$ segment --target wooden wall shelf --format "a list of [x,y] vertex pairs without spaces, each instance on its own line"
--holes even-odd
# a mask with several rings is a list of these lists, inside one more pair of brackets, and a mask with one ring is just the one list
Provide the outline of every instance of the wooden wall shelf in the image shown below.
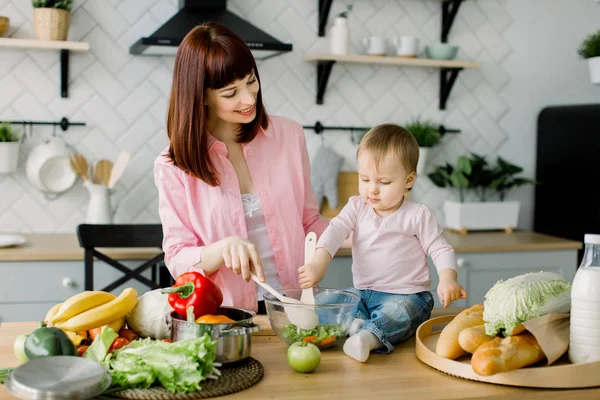
[[479,63],[470,61],[450,60],[438,60],[419,58],[409,58],[384,56],[352,55],[312,54],[307,56],[305,60],[317,63],[317,96],[316,100],[317,104],[323,104],[323,99],[329,77],[333,66],[336,62],[347,63],[352,63],[373,64],[436,68],[440,68],[440,95],[439,108],[444,111],[447,100],[459,72],[465,68],[479,68]]
[[83,42],[57,41],[48,41],[32,39],[10,38],[0,38],[0,48],[16,48],[27,49],[50,50],[60,50],[61,76],[61,87],[60,89],[61,97],[65,98],[68,97],[68,72],[70,51],[84,52],[89,51],[89,43]]

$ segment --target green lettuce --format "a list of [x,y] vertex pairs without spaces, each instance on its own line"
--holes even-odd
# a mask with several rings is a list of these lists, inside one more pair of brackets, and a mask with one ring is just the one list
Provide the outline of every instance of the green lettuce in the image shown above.
[[570,309],[570,294],[571,284],[558,274],[549,272],[526,273],[504,281],[500,280],[489,290],[485,296],[483,318],[485,322],[485,330],[487,335],[510,335],[515,327],[525,321],[550,313],[568,313]]
[[102,364],[112,377],[112,386],[106,393],[132,388],[146,389],[153,385],[159,384],[169,391],[175,393],[187,393],[201,390],[200,383],[208,378],[217,379],[221,374],[217,368],[221,364],[215,363],[216,355],[215,342],[207,332],[202,337],[183,340],[172,343],[147,338],[135,340],[122,348],[109,353],[108,349],[117,335],[111,328],[104,328],[83,356],[92,359]]
[[340,338],[344,336],[342,327],[340,324],[322,325],[318,325],[314,328],[309,330],[300,329],[295,325],[291,323],[287,323],[283,328],[282,335],[291,342],[298,342],[309,336],[316,336],[317,338],[310,342],[317,345],[324,339],[328,337],[333,337]]

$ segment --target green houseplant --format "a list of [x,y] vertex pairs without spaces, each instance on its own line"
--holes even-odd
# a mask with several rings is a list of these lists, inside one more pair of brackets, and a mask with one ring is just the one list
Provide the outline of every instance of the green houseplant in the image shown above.
[[8,122],[2,122],[0,125],[0,172],[1,174],[16,172],[18,159],[21,135],[16,132]]
[[413,134],[419,145],[419,159],[417,167],[417,174],[423,173],[427,160],[429,149],[441,142],[442,136],[439,130],[439,124],[436,124],[431,121],[427,120],[414,119],[404,125],[404,128]]
[[595,84],[600,84],[600,30],[596,32],[591,34],[584,39],[580,45],[578,49],[578,53],[583,59],[587,59],[590,75],[591,82]]
[[[447,226],[458,231],[489,229],[501,229],[512,230],[517,224],[520,205],[519,201],[505,201],[507,192],[515,188],[527,184],[538,184],[536,181],[518,176],[524,169],[499,157],[494,167],[490,165],[485,156],[473,153],[459,156],[456,165],[447,164],[442,166],[438,166],[428,176],[436,186],[444,188],[451,188],[457,191],[459,201],[447,200],[443,203]],[[465,202],[467,192],[473,192],[478,201],[474,202]],[[493,201],[492,197],[497,197],[499,201]]]
[[65,40],[67,39],[71,16],[72,0],[32,0],[33,12],[33,18],[35,35],[38,40]]

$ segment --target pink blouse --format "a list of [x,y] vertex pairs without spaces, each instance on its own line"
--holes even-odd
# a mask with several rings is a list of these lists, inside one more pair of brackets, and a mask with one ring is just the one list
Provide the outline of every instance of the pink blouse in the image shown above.
[[[300,125],[286,118],[271,116],[269,126],[266,130],[261,129],[253,141],[242,145],[244,155],[254,186],[262,204],[269,238],[272,245],[276,267],[283,288],[299,287],[297,269],[304,264],[304,239],[307,232],[314,231],[319,237],[330,221],[320,216],[316,198],[310,183],[310,166],[303,129]],[[200,262],[204,246],[235,235],[247,238],[247,229],[240,191],[236,173],[228,158],[225,144],[209,136],[209,157],[220,174],[221,186],[213,187],[175,167],[166,157],[168,147],[155,159],[154,170],[155,181],[159,195],[159,213],[163,227],[163,247],[166,265],[174,277],[191,270],[203,271],[192,266]],[[223,290],[224,299],[223,304],[253,310],[257,309],[256,287],[253,281],[247,282],[227,268],[223,267],[208,277]]]

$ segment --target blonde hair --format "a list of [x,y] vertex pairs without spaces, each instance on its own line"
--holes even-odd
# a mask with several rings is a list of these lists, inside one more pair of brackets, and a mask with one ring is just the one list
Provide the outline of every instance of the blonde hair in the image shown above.
[[374,127],[368,131],[362,139],[358,147],[357,156],[363,151],[368,151],[374,162],[377,167],[379,166],[386,155],[391,153],[399,159],[408,173],[414,172],[416,175],[416,170],[419,157],[419,148],[418,143],[413,135],[401,126],[394,124],[383,124]]

